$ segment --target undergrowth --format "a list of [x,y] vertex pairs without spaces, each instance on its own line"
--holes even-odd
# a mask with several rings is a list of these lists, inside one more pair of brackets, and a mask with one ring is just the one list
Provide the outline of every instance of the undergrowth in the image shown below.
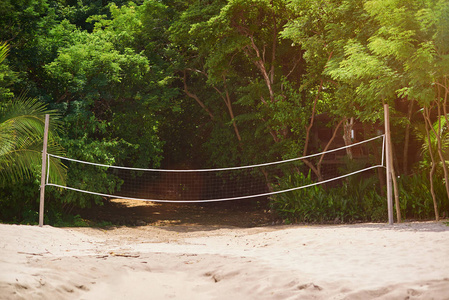
[[[345,179],[336,187],[326,187],[318,185],[279,194],[272,197],[271,208],[286,224],[293,223],[321,223],[382,222],[387,220],[387,205],[386,196],[382,196],[377,177],[362,177],[362,175],[354,175]],[[420,173],[409,176],[398,177],[398,184],[400,204],[402,219],[426,220],[435,218],[432,198],[430,192],[429,181],[426,173]],[[274,189],[279,191],[308,185],[313,183],[310,174],[295,173],[278,179]],[[449,203],[442,180],[435,180],[435,190],[440,216],[449,216]]]

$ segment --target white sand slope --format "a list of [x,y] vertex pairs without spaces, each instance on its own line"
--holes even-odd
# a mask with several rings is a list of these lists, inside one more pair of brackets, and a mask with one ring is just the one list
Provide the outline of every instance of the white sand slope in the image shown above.
[[0,299],[246,299],[449,299],[449,227],[442,222],[406,223],[398,225],[372,224],[332,226],[285,226],[244,229],[189,226],[122,228],[104,230],[88,228],[66,229],[28,226],[0,225]]

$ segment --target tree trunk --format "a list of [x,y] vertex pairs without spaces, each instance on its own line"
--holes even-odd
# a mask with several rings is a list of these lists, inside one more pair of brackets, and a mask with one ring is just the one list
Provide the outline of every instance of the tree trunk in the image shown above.
[[269,175],[267,171],[263,168],[260,169],[265,178],[265,181],[267,185],[268,190],[270,193],[274,191],[270,181],[269,179]]
[[[254,59],[254,63],[261,73],[267,86],[269,93],[271,102],[274,102],[274,93],[271,80],[268,72],[265,66],[265,62],[264,57],[261,56],[260,51],[256,44],[255,45],[254,37],[252,36],[248,36],[248,37],[251,41],[251,45],[247,47],[245,47],[245,53],[249,56],[251,56],[250,52],[250,48],[254,51],[256,59]],[[275,49],[272,50],[275,51]]]
[[447,77],[444,77],[444,83],[436,82],[436,84],[438,87],[438,100],[441,96],[440,88],[444,89],[443,108],[443,113],[446,120],[446,123],[449,128],[449,118],[447,110],[448,102],[447,104],[449,93],[449,83]]
[[435,172],[436,164],[433,153],[432,148],[429,125],[430,124],[431,126],[431,122],[429,114],[429,109],[424,107],[423,114],[425,122],[426,134],[427,134],[429,153],[431,158],[432,164],[431,171],[430,169],[429,175],[431,194],[433,200],[435,217],[436,221],[439,221],[439,215],[438,206],[434,189],[433,176]]
[[449,127],[449,118],[447,110],[448,105],[447,100],[448,102],[449,90],[449,83],[447,77],[444,78],[445,83],[445,87],[444,85],[443,87],[445,91],[444,92],[443,109],[444,114],[446,121],[446,125],[448,129]]
[[[344,129],[343,139],[345,143],[345,146],[350,146],[352,143],[352,134],[354,122],[354,118],[352,116],[350,120],[348,123],[348,119],[345,120]],[[346,150],[346,152],[349,158],[352,160],[353,158],[352,148],[351,147],[347,147]]]
[[[310,138],[310,131],[313,126],[315,116],[316,112],[316,107],[319,96],[321,91],[322,91],[324,80],[322,77],[320,80],[320,84],[318,89],[317,94],[314,100],[311,119],[309,126],[306,129],[306,136],[304,148],[303,152],[303,156],[305,156],[307,153],[309,140]],[[328,57],[327,62],[329,62],[332,57],[333,53],[334,52],[331,52]]]
[[321,79],[318,91],[313,103],[312,112],[312,114],[309,126],[306,129],[306,135],[304,148],[303,152],[303,156],[305,156],[307,153],[309,140],[310,138],[310,132],[312,127],[313,127],[316,110],[317,101],[319,97],[319,95],[322,89],[323,83],[323,79]]
[[448,182],[449,176],[447,165],[443,154],[443,150],[442,147],[443,147],[441,139],[442,129],[441,120],[442,122],[441,110],[441,106],[439,102],[440,101],[437,101],[438,111],[438,131],[435,131],[434,127],[432,125],[430,119],[430,115],[428,121],[429,122],[429,126],[434,134],[435,134],[437,142],[437,150],[443,169],[446,192],[449,200],[449,186]]
[[392,177],[394,194],[396,210],[397,218],[397,222],[400,223],[401,223],[401,216],[400,205],[399,196],[399,192],[396,175],[395,170],[395,169],[392,165],[391,172],[392,173],[391,175]]
[[242,140],[236,123],[235,120],[234,114],[233,112],[231,99],[227,88],[226,82],[226,78],[227,77],[223,76],[223,80],[224,84],[226,98],[223,97],[223,99],[228,109],[229,114],[231,118],[235,133],[239,141],[241,141]]
[[[327,151],[334,140],[341,125],[344,121],[346,119],[342,119],[337,125],[335,129],[331,138],[325,147],[326,148],[322,151],[325,152]],[[317,165],[317,170],[321,177],[321,168],[322,162],[324,158],[325,154],[323,153],[321,156],[319,161]]]
[[[223,81],[225,92],[225,97],[223,94],[216,86],[212,86],[220,96],[225,104],[228,110],[229,115],[231,119],[235,133],[240,143],[241,140],[241,136],[239,132],[239,130],[235,121],[235,117],[233,112],[232,103],[227,87],[226,82],[226,78],[227,77],[223,76]],[[184,90],[188,96],[195,99],[200,105],[202,107],[208,112],[211,117],[212,120],[214,118],[213,117],[209,110],[206,107],[203,102],[201,102],[197,96],[191,93],[187,90],[186,79],[186,75],[184,70]],[[192,70],[203,75],[207,78],[208,78],[208,76],[206,72],[198,70]]]
[[409,150],[410,134],[411,121],[413,110],[413,105],[414,103],[412,99],[409,103],[408,112],[407,116],[408,122],[405,129],[404,151],[403,154],[403,173],[406,174],[408,173],[408,154]]

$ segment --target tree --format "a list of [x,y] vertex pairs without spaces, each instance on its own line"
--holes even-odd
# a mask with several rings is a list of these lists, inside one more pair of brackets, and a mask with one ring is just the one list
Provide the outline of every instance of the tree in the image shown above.
[[[39,103],[36,99],[32,99],[22,96],[12,101],[2,102],[0,109],[0,177],[2,180],[1,185],[3,186],[8,182],[14,182],[22,180],[25,177],[32,176],[34,167],[38,169],[42,162],[41,152],[43,148],[42,139],[43,141],[44,122],[45,114],[53,114],[56,118],[55,111],[47,110],[43,104]],[[65,171],[64,167],[59,160],[51,159],[49,163],[53,166],[50,176],[56,181],[65,181]],[[53,125],[49,135],[49,148],[56,153],[61,153],[61,148],[55,142],[55,135],[56,127]],[[8,53],[8,46],[5,42],[0,45],[0,67],[4,66],[4,61]],[[4,82],[4,77],[0,75],[0,84]]]
[[[333,128],[332,137],[323,148],[328,149],[335,139],[337,133],[343,128],[343,141],[348,145],[352,143],[351,135],[350,133],[355,119],[366,121],[366,115],[373,110],[366,109],[366,104],[359,101],[355,95],[354,89],[340,80],[333,79],[328,73],[329,68],[342,57],[343,53],[341,46],[349,37],[354,38],[366,36],[371,29],[370,22],[363,10],[363,1],[316,1],[294,0],[289,3],[289,8],[293,13],[293,17],[289,19],[281,34],[282,38],[291,40],[298,45],[303,53],[303,59],[305,63],[305,71],[301,79],[301,90],[310,112],[308,121],[303,129],[306,133],[303,149],[303,155],[308,153],[311,140],[310,131],[315,125],[316,115],[325,114],[332,121],[327,125]],[[303,160],[312,170],[318,178],[322,178],[321,171],[324,156],[322,156],[315,165],[307,160]],[[351,156],[351,150],[348,148],[348,156]]]
[[[150,91],[154,85],[149,83],[152,76],[151,63],[141,50],[135,51],[134,37],[142,30],[139,14],[133,6],[120,8],[111,5],[111,19],[101,16],[93,16],[89,21],[94,23],[94,29],[92,33],[80,30],[71,26],[65,26],[66,30],[62,30],[65,40],[72,41],[61,46],[55,59],[44,66],[47,78],[46,85],[58,86],[58,89],[53,89],[54,106],[59,108],[67,116],[66,120],[76,122],[80,121],[93,130],[88,135],[88,139],[117,144],[113,147],[104,147],[104,153],[112,151],[109,156],[115,156],[115,163],[130,164],[141,167],[156,166],[160,163],[161,144],[156,134],[157,128],[157,119],[153,113],[158,109],[152,107],[151,95]],[[74,140],[83,139],[85,131],[72,128],[68,137]],[[61,30],[55,30],[54,34],[59,37]],[[54,40],[50,34],[47,39]]]
[[298,155],[296,144],[303,142],[300,137],[303,133],[301,125],[307,118],[304,111],[301,94],[297,92],[297,79],[301,74],[301,53],[297,47],[291,47],[291,41],[281,40],[279,34],[290,12],[286,7],[286,1],[213,1],[206,5],[200,1],[196,1],[184,11],[170,29],[172,39],[182,54],[184,65],[180,65],[180,76],[186,96],[191,98],[204,112],[205,120],[213,133],[206,144],[211,154],[211,161],[217,165],[239,164],[258,161],[265,161],[282,157],[290,157]]
[[[424,121],[429,134],[433,127],[432,115],[444,116],[447,86],[446,75],[448,71],[447,56],[447,23],[446,18],[449,7],[447,1],[421,1],[417,2],[403,1],[359,1],[358,15],[368,20],[363,25],[359,22],[354,22],[357,26],[353,29],[354,35],[338,34],[339,38],[334,44],[338,53],[326,66],[324,72],[339,84],[355,91],[356,101],[356,112],[361,120],[377,120],[380,116],[382,103],[387,102],[393,104],[399,99],[408,102],[409,109],[415,102],[422,109]],[[435,136],[438,143],[438,157],[442,163],[446,184],[449,176],[443,157],[440,131],[434,131]],[[334,25],[328,25],[328,34],[335,34],[342,31]],[[434,157],[430,173],[431,184],[437,157]],[[438,219],[438,211],[435,196],[434,201],[436,218]],[[367,27],[372,29],[367,32],[363,30]],[[446,185],[448,197],[449,195],[449,186]],[[352,2],[344,0],[345,4]],[[440,121],[439,127],[443,126]]]

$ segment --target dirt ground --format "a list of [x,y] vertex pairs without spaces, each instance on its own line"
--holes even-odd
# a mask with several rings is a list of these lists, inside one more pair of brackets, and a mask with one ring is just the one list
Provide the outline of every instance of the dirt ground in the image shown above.
[[190,225],[228,227],[232,226],[244,228],[271,225],[273,220],[266,200],[258,201],[254,199],[236,202],[210,203],[203,203],[199,204],[193,203],[157,203],[133,200],[115,199],[106,202],[104,206],[87,209],[80,211],[81,217],[97,222],[110,222],[115,225],[138,226],[150,225],[155,226],[178,225]]

